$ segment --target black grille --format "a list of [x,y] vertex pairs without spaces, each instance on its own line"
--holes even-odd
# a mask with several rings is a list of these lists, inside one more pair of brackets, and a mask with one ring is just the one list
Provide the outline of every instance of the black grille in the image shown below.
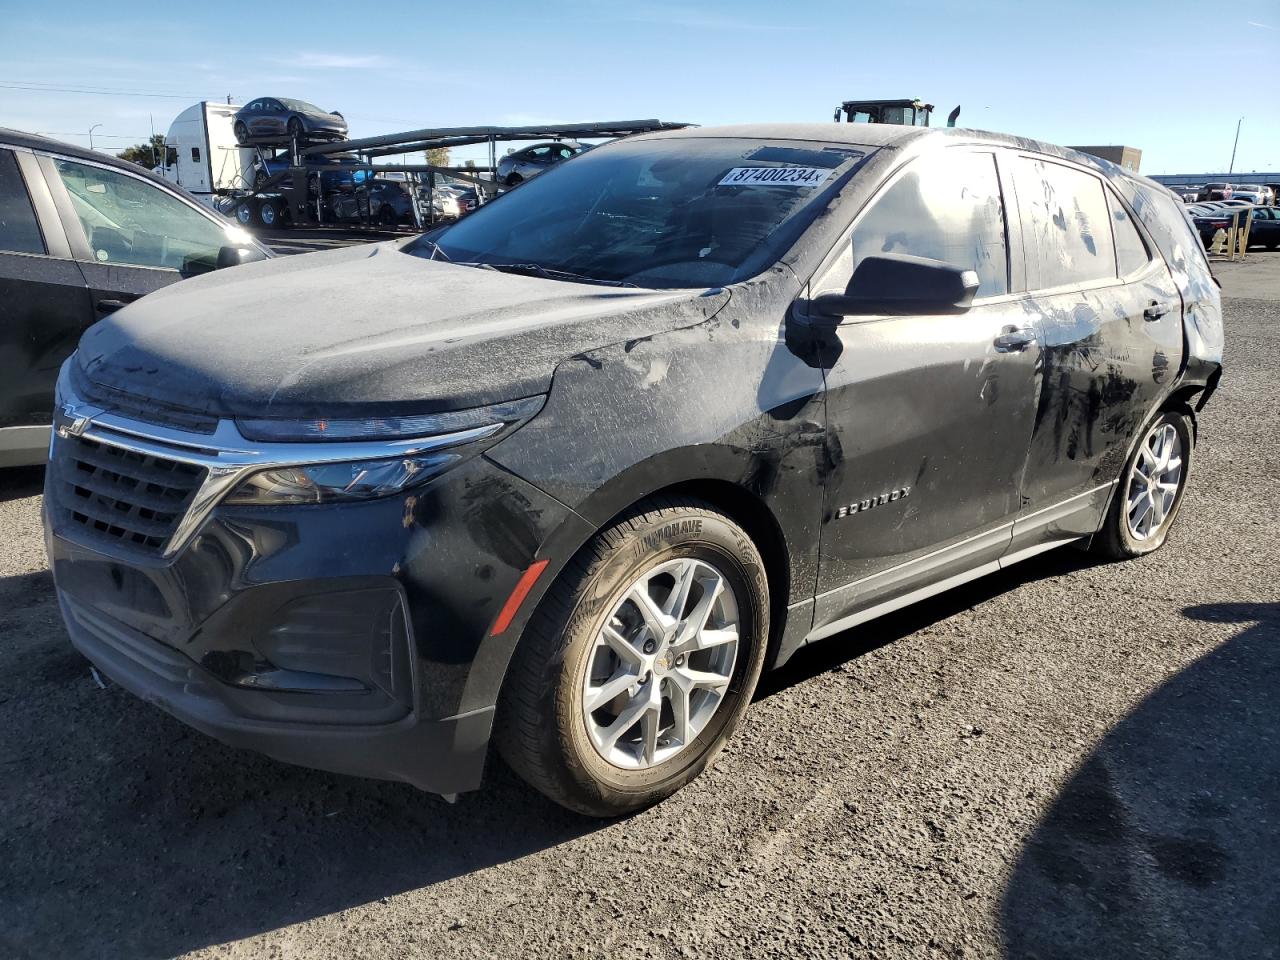
[[59,500],[67,518],[92,536],[149,553],[160,553],[175,531],[205,475],[205,468],[113,447],[84,437],[58,440],[56,460]]

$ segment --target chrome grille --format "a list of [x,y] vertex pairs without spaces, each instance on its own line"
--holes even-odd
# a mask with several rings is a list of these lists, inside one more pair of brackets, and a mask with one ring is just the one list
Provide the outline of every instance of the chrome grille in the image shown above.
[[66,519],[80,526],[86,534],[136,550],[159,554],[173,535],[207,473],[203,467],[115,447],[86,437],[70,437],[57,440],[53,469],[57,470],[57,501]]

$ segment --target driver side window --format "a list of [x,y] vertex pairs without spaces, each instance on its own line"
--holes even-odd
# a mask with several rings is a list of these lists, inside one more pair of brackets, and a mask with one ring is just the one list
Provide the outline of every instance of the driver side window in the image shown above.
[[870,255],[903,254],[941,261],[977,272],[980,282],[977,297],[991,297],[1009,292],[1005,210],[993,154],[950,149],[917,159],[869,204],[854,228],[850,243],[813,293],[843,292],[859,262]]
[[214,269],[221,246],[233,243],[222,225],[203,215],[166,191],[123,173],[91,165],[56,158],[55,166],[82,226],[93,258],[100,262],[175,269],[188,273]]

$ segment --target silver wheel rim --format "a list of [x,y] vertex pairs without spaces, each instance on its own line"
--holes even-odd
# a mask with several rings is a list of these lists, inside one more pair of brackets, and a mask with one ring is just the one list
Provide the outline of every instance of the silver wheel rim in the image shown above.
[[1144,440],[1130,475],[1126,497],[1126,515],[1129,534],[1137,541],[1144,541],[1159,533],[1166,522],[1174,505],[1183,477],[1183,456],[1182,445],[1178,432],[1172,424],[1164,423],[1155,427]]
[[682,558],[660,563],[632,582],[609,614],[589,651],[583,687],[582,713],[591,742],[602,760],[622,769],[646,769],[670,760],[695,741],[724,703],[739,649],[739,608],[737,595],[723,573],[706,560]]

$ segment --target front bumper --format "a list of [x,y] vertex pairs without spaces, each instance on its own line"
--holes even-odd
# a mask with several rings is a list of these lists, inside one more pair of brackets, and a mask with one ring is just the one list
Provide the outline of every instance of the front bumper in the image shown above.
[[57,442],[46,478],[45,515],[46,543],[60,604],[73,645],[117,683],[205,734],[292,763],[352,775],[404,781],[427,791],[450,794],[479,787],[496,703],[524,614],[497,637],[491,631],[499,609],[554,531],[580,522],[561,504],[479,456],[402,495],[352,504],[214,508],[175,555],[105,538],[59,508],[68,469]]

